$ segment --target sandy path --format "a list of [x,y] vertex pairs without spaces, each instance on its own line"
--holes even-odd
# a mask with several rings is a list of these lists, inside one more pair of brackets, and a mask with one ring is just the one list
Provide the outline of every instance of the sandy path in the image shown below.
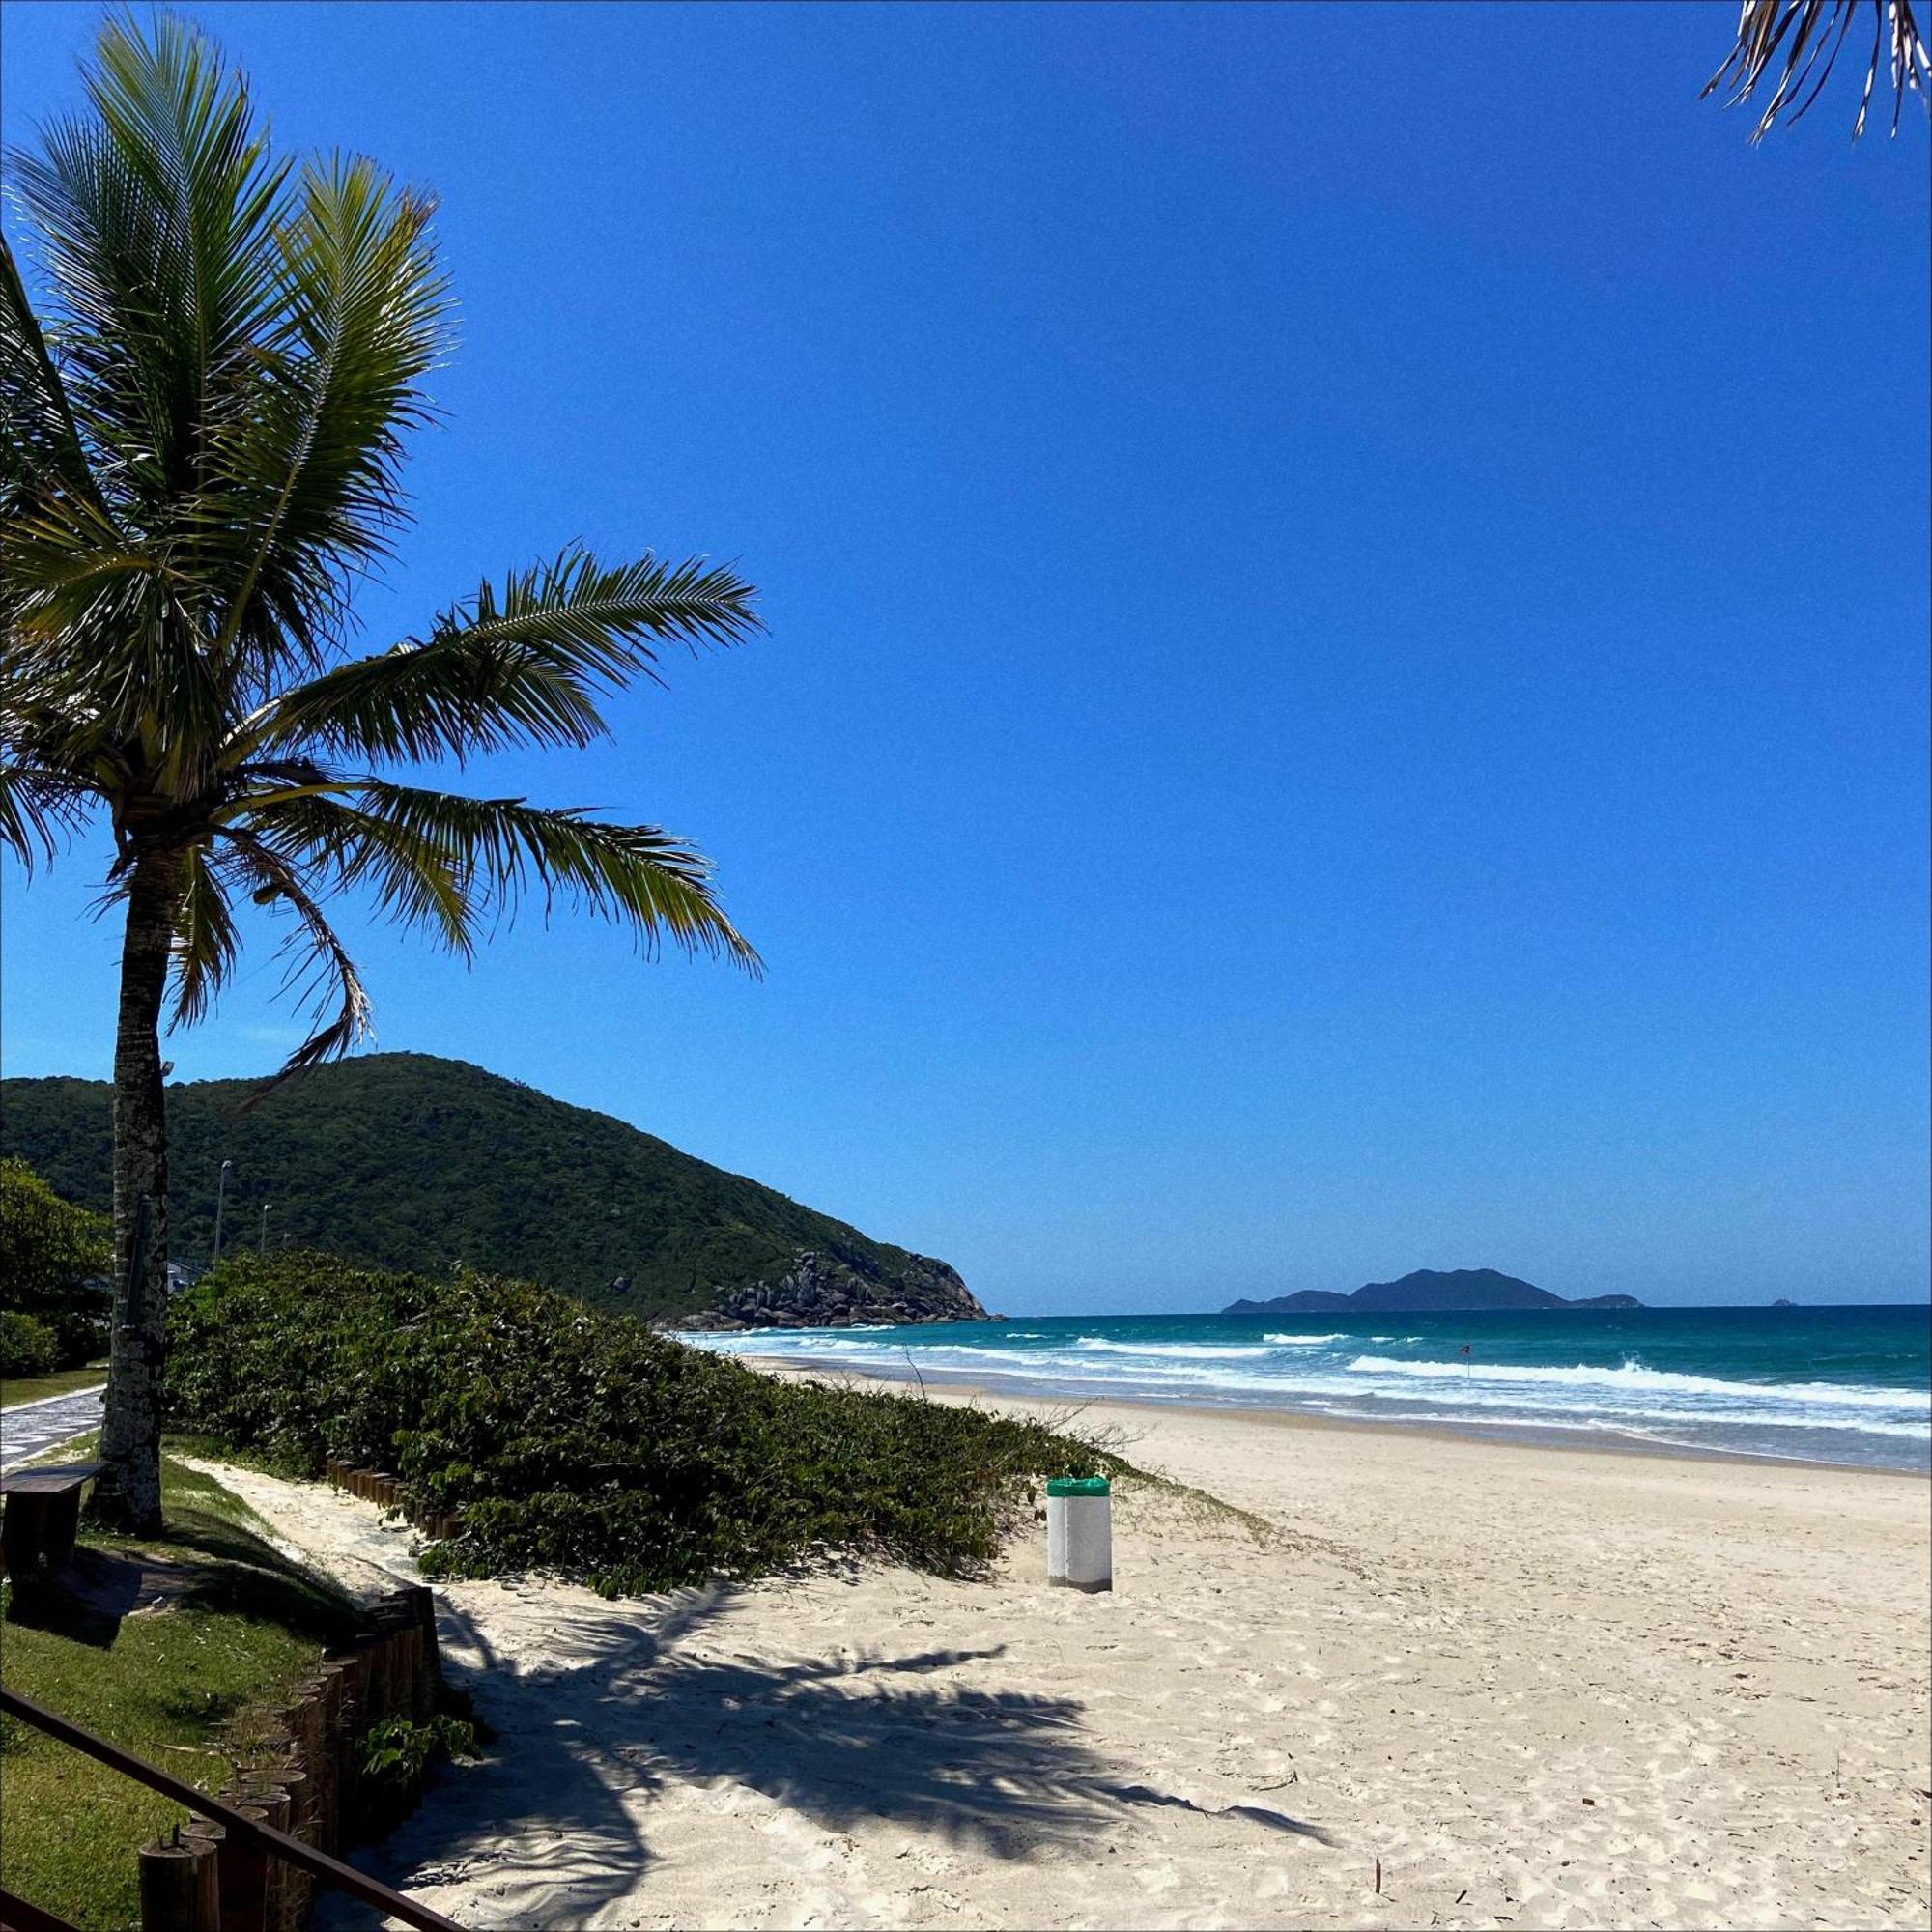
[[[1923,1924],[1927,1906],[1928,1486],[1923,1480],[1804,1468],[1581,1454],[1358,1430],[1292,1428],[1249,1414],[1090,1410],[1139,1433],[1134,1458],[1267,1518],[1272,1538],[1157,1492],[1120,1500],[1115,1595],[1095,1599],[1045,1588],[1038,1538],[1021,1545],[992,1582],[963,1585],[881,1568],[614,1605],[578,1588],[464,1583],[442,1591],[445,1649],[502,1735],[490,1762],[449,1779],[370,1863],[470,1926],[1868,1926]],[[295,1544],[329,1561],[407,1567],[407,1539],[331,1492],[231,1470],[223,1475]]]

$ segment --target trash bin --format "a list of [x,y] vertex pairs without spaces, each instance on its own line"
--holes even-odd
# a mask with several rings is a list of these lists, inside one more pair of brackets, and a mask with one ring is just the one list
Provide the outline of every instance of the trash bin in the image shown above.
[[1047,1489],[1048,1582],[1090,1592],[1109,1591],[1112,1587],[1110,1483],[1105,1477],[1049,1479]]

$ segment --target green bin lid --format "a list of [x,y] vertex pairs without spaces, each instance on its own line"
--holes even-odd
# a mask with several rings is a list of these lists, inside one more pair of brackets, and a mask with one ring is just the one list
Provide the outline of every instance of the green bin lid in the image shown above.
[[1110,1492],[1109,1479],[1102,1477],[1054,1478],[1047,1482],[1047,1494],[1053,1497],[1077,1496],[1107,1496]]

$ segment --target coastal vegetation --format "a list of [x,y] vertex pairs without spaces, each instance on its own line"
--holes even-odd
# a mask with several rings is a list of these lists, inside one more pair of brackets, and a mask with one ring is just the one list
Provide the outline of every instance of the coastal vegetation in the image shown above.
[[[247,1507],[212,1480],[169,1458],[162,1463],[167,1527],[138,1541],[90,1530],[83,1539],[72,1590],[54,1603],[16,1602],[11,1586],[0,1586],[6,1684],[12,1689],[211,1792],[222,1789],[248,1736],[248,1712],[285,1698],[319,1661],[326,1645],[356,1628],[355,1608],[323,1581],[286,1560]],[[6,1789],[5,1831],[0,1833],[0,1887],[90,1932],[117,1932],[140,1921],[135,1853],[182,1819],[179,1805],[12,1719],[0,1719],[0,1779]]]
[[[674,1319],[710,1306],[713,1289],[779,1281],[802,1249],[835,1258],[880,1299],[908,1295],[922,1309],[978,1313],[952,1271],[600,1113],[574,1107],[471,1065],[414,1054],[377,1054],[319,1068],[259,1099],[256,1082],[217,1080],[167,1087],[175,1253],[192,1267],[212,1255],[217,1177],[224,1158],[234,1162],[225,1199],[225,1242],[230,1252],[260,1243],[262,1204],[271,1202],[269,1243],[325,1251],[357,1263],[440,1274],[456,1263],[566,1291],[610,1311]],[[23,1156],[71,1200],[104,1208],[111,1197],[112,1092],[107,1082],[54,1078],[0,1081],[0,1151]]]
[[111,1253],[106,1218],[64,1198],[21,1159],[0,1157],[0,1376],[11,1379],[46,1378],[80,1368],[105,1351],[109,1295],[100,1278]]
[[487,579],[387,650],[354,655],[355,590],[393,554],[409,515],[401,469],[408,438],[435,413],[425,382],[449,346],[450,295],[432,236],[433,199],[360,156],[276,156],[243,80],[196,28],[162,14],[149,27],[111,18],[83,72],[86,111],[49,124],[8,166],[30,255],[0,240],[0,844],[29,869],[98,815],[114,835],[105,896],[124,917],[114,1070],[114,1278],[129,1283],[129,1320],[115,1323],[95,1510],[142,1530],[159,1522],[158,1372],[165,1342],[171,1195],[160,1028],[202,1020],[237,968],[256,919],[276,922],[310,1030],[285,1065],[293,1072],[346,1051],[366,1035],[370,1000],[328,907],[345,891],[462,957],[525,897],[574,905],[629,926],[648,953],[664,941],[756,968],[756,955],[721,908],[702,854],[661,828],[398,781],[397,767],[457,763],[513,747],[579,749],[606,732],[599,697],[658,670],[665,647],[735,642],[756,628],[752,587],[729,570],[639,554],[611,560],[576,547]]
[[720,1577],[744,1579],[827,1552],[872,1553],[944,1574],[970,1574],[990,1561],[1037,1478],[1122,1471],[1114,1455],[1038,1423],[882,1392],[782,1382],[538,1287],[471,1272],[450,1278],[361,1271],[328,1256],[230,1259],[176,1301],[167,1380],[169,1425],[293,1475],[317,1476],[332,1459],[398,1475],[422,1518],[456,1517],[455,1532],[426,1547],[425,1573],[465,1577],[533,1570],[583,1581],[611,1595],[662,1590]]

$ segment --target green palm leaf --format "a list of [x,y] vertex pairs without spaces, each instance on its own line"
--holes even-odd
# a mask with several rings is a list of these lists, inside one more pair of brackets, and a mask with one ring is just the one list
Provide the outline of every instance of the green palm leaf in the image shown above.
[[371,779],[355,786],[361,809],[405,836],[447,856],[474,916],[512,916],[526,896],[541,895],[547,919],[559,896],[582,910],[629,924],[649,951],[664,937],[687,952],[726,957],[755,975],[763,969],[756,952],[733,926],[713,895],[710,864],[693,845],[655,827],[610,824],[579,809],[542,809],[519,799],[476,799],[397,785]]
[[656,681],[659,643],[732,643],[759,629],[752,588],[730,571],[694,559],[672,564],[647,556],[633,564],[607,565],[574,548],[552,563],[509,575],[500,593],[486,582],[473,599],[439,616],[429,638],[338,667],[267,705],[236,741],[248,756],[269,749],[310,748],[381,759],[465,758],[518,744],[582,747],[606,731],[593,696],[640,674]]
[[758,971],[758,957],[720,906],[707,860],[670,834],[513,799],[469,799],[391,782],[369,768],[527,746],[581,748],[606,729],[598,699],[627,683],[660,678],[666,649],[738,642],[759,628],[749,583],[707,562],[601,559],[579,548],[481,587],[392,651],[353,658],[344,647],[358,582],[395,550],[409,516],[401,470],[409,436],[432,414],[425,383],[445,347],[448,298],[430,233],[432,202],[360,158],[295,162],[272,156],[242,82],[197,29],[164,15],[147,29],[110,20],[86,75],[87,106],[7,164],[38,250],[0,258],[0,845],[33,867],[97,808],[114,830],[108,895],[126,906],[116,1077],[118,1267],[130,1269],[136,1203],[154,1199],[133,1321],[116,1325],[97,1505],[146,1530],[158,1517],[151,1375],[165,1299],[165,1119],[157,1026],[172,983],[174,1025],[203,1019],[242,957],[244,901],[288,923],[285,989],[311,1017],[284,1075],[349,1049],[369,1033],[369,997],[327,909],[344,893],[469,958],[479,929],[532,900],[568,903],[629,927],[649,952],[665,942]]

